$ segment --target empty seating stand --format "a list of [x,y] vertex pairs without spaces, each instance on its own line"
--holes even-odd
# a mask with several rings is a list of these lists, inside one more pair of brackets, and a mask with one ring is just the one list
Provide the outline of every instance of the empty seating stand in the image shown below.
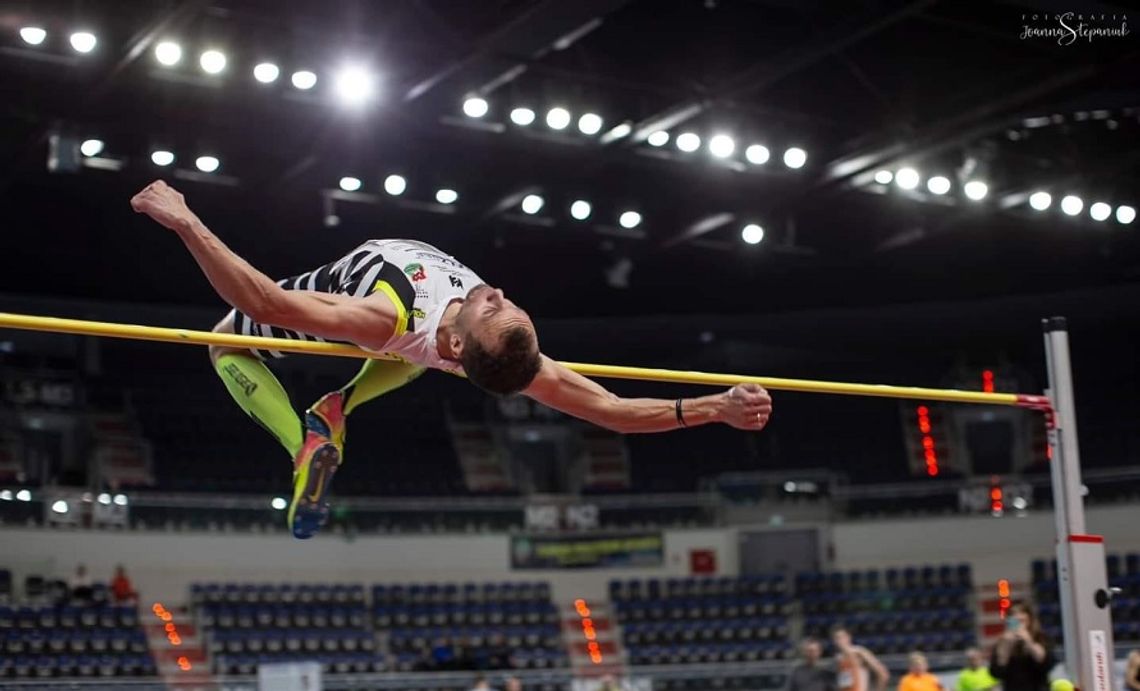
[[972,599],[972,574],[969,565],[929,565],[881,570],[796,574],[796,589],[804,617],[804,633],[826,640],[832,627],[842,623],[861,643],[880,654],[903,653],[916,649],[929,652],[961,650],[975,643],[976,635]]
[[[1106,570],[1110,586],[1121,590],[1112,600],[1111,607],[1115,642],[1127,644],[1140,643],[1140,554],[1130,553],[1125,555],[1111,554],[1106,556]],[[1031,563],[1032,587],[1044,631],[1058,645],[1062,640],[1061,614],[1056,560],[1037,559]]]

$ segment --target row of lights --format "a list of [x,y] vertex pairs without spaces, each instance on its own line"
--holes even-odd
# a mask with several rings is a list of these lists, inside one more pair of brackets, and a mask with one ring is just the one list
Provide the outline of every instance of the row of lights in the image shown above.
[[[334,91],[346,102],[356,104],[368,100],[373,94],[375,81],[374,76],[360,66],[345,66],[333,78]],[[182,63],[184,55],[183,47],[177,41],[163,40],[156,44],[153,53],[155,61],[162,67],[173,68]],[[227,55],[221,50],[211,48],[199,53],[198,64],[202,71],[210,75],[219,75],[225,71],[229,61]],[[92,53],[98,44],[98,38],[89,31],[76,31],[70,35],[69,42],[73,50],[82,54]],[[276,63],[265,61],[253,66],[252,74],[255,80],[263,84],[272,84],[281,77],[281,69]],[[299,69],[291,73],[290,82],[294,88],[304,91],[312,90],[318,84],[318,75],[310,69]],[[19,32],[21,38],[27,45],[40,46],[46,42],[48,35],[46,30],[37,26],[24,26]]]
[[[715,134],[708,140],[708,151],[714,158],[724,159],[731,157],[737,150],[736,140],[726,134]],[[561,131],[567,129],[575,119],[570,111],[560,105],[546,111],[544,122],[552,130]],[[592,136],[601,132],[605,123],[601,116],[592,112],[586,112],[577,118],[577,130],[585,135]],[[482,118],[490,112],[490,105],[483,97],[470,96],[463,102],[463,113],[471,118]],[[677,135],[674,140],[676,148],[685,153],[694,153],[702,147],[702,139],[698,133],[687,131]],[[532,108],[519,106],[512,109],[509,114],[510,121],[519,127],[529,127],[539,118]],[[744,149],[745,160],[754,165],[763,165],[771,159],[771,152],[765,145],[753,144]],[[806,164],[807,153],[799,147],[790,147],[783,153],[783,160],[786,166],[793,169],[801,168]],[[650,134],[646,141],[650,146],[661,147],[667,145],[672,136],[669,131],[659,130]],[[633,130],[627,123],[622,123],[609,132],[614,139],[626,136]]]
[[[904,167],[897,171],[879,170],[874,175],[875,182],[882,185],[889,185],[893,182],[904,190],[915,190],[921,182],[921,176],[914,168]],[[970,180],[963,185],[963,193],[972,201],[981,201],[988,195],[988,187],[985,182],[978,180]],[[1062,198],[1060,205],[1061,211],[1070,216],[1078,216],[1086,205],[1081,197],[1069,194]],[[928,191],[936,195],[948,194],[952,186],[950,181],[946,176],[937,175],[929,178],[925,183]],[[1038,211],[1044,211],[1050,208],[1053,202],[1052,194],[1044,191],[1037,191],[1030,195],[1028,200],[1030,207]],[[1090,217],[1096,221],[1104,221],[1114,214],[1111,204],[1103,202],[1095,202],[1088,206]],[[1130,224],[1136,219],[1136,211],[1134,207],[1120,204],[1115,211],[1116,221],[1121,224]]]
[[[128,506],[129,500],[125,494],[117,494],[113,496],[108,493],[100,493],[97,498],[94,498],[91,493],[84,493],[81,498],[82,503],[90,503],[97,500],[100,505],[109,506],[113,504],[117,506]],[[70,512],[70,505],[65,499],[59,499],[52,503],[51,510],[55,513],[64,515]],[[31,497],[27,490],[23,490],[20,494],[27,492],[27,499],[20,499],[23,501],[30,501]],[[0,492],[0,499],[4,498],[3,492]],[[21,496],[17,493],[17,500]]]
[[[87,157],[95,157],[103,153],[106,147],[104,141],[97,139],[87,139],[80,143],[80,153]],[[220,166],[220,161],[216,156],[208,155],[202,155],[195,158],[195,167],[200,171],[206,173],[216,172]],[[151,152],[150,159],[153,164],[160,167],[165,167],[174,163],[176,159],[175,153],[168,150],[158,149]]]

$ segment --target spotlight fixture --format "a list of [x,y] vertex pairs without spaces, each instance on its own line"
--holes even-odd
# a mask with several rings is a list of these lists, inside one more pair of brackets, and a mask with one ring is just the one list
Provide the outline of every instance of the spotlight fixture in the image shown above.
[[1125,205],[1117,206],[1116,213],[1116,219],[1118,223],[1127,225],[1132,223],[1136,217],[1136,212],[1133,207]]
[[97,44],[97,39],[95,35],[86,31],[72,33],[69,39],[70,44],[75,51],[84,54],[89,53],[94,50]]
[[784,152],[783,160],[786,166],[793,169],[798,169],[804,166],[806,162],[807,154],[803,149],[796,147],[791,147]]
[[588,201],[582,200],[575,200],[570,207],[570,215],[576,220],[583,221],[589,218],[592,211],[592,206]]
[[1083,201],[1080,197],[1073,195],[1066,195],[1061,202],[1061,209],[1066,215],[1075,216],[1081,212],[1084,206]]
[[1043,191],[1039,191],[1032,194],[1029,198],[1029,203],[1032,208],[1038,211],[1043,211],[1049,208],[1052,202],[1052,196],[1047,192]]
[[31,26],[20,28],[19,34],[22,40],[29,45],[37,46],[42,44],[46,39],[47,33],[43,28]]
[[565,129],[569,124],[571,120],[571,114],[565,109],[560,107],[556,107],[549,110],[546,116],[546,123],[551,129],[560,130]]
[[103,141],[98,139],[87,139],[80,144],[80,151],[84,156],[91,157],[97,156],[104,150],[105,146]]
[[219,168],[220,164],[219,159],[213,156],[201,156],[196,159],[195,164],[199,171],[206,173],[213,173]]
[[182,50],[180,45],[172,41],[162,41],[156,45],[154,52],[155,58],[161,65],[169,67],[178,64],[182,58]]
[[891,183],[894,178],[893,173],[889,170],[883,169],[876,172],[874,176],[875,182],[882,185],[887,185]]
[[276,510],[284,510],[289,505],[285,498],[281,497],[274,497],[271,502],[271,507]]
[[912,168],[902,168],[895,175],[895,182],[901,189],[911,190],[915,189],[919,183],[920,176],[918,172]]
[[677,148],[684,152],[689,153],[696,151],[700,147],[701,141],[700,136],[692,132],[685,132],[676,137],[675,141]]
[[253,71],[254,79],[263,84],[267,84],[275,82],[279,78],[280,70],[276,64],[267,62],[263,62],[255,66]]
[[339,182],[339,186],[341,190],[348,192],[355,192],[361,189],[362,185],[362,181],[359,178],[348,176],[340,178]]
[[966,183],[964,187],[964,191],[967,197],[972,200],[979,201],[986,197],[988,193],[988,187],[986,183],[976,180],[971,180]]
[[65,500],[57,500],[52,504],[51,509],[54,513],[63,514],[67,514],[69,510],[68,504]]
[[758,244],[764,239],[764,231],[762,227],[756,224],[748,224],[743,227],[741,233],[743,241],[753,245]]
[[217,50],[207,50],[201,54],[199,62],[202,70],[209,74],[220,74],[225,68],[227,61],[225,54]]
[[365,68],[358,66],[349,66],[341,69],[334,78],[334,91],[341,102],[347,105],[354,106],[359,105],[371,99],[374,92],[374,77]]
[[464,114],[472,118],[480,118],[487,114],[489,110],[489,103],[484,99],[477,96],[470,96],[465,99],[462,107]]
[[26,502],[30,502],[32,499],[32,493],[26,489],[22,489],[17,492],[15,496],[18,501]]
[[1111,206],[1109,204],[1102,202],[1095,202],[1090,207],[1090,215],[1093,220],[1100,221],[1105,221],[1111,216],[1112,210]]
[[619,218],[619,224],[626,229],[632,229],[640,225],[642,218],[641,214],[635,211],[624,211]]
[[151,160],[153,164],[162,167],[168,166],[174,162],[175,156],[173,152],[166,150],[156,150],[151,153]]
[[394,174],[388,176],[384,182],[384,189],[389,195],[398,196],[404,193],[407,187],[407,183],[405,178],[399,175]]
[[585,113],[578,119],[578,128],[581,133],[587,135],[593,135],[598,133],[601,129],[603,125],[603,120],[599,115],[592,113]]
[[770,158],[770,152],[768,148],[759,144],[753,144],[746,148],[745,152],[745,156],[748,161],[755,165],[762,165],[768,162]]
[[444,188],[438,190],[435,196],[437,202],[444,205],[449,205],[455,203],[458,199],[458,193],[452,189]]
[[726,158],[732,155],[735,149],[735,142],[729,135],[719,134],[712,137],[709,142],[709,151],[714,157],[721,158]]
[[513,123],[520,126],[527,126],[533,123],[536,118],[536,114],[532,109],[524,107],[517,107],[512,110],[510,114],[510,118]]
[[544,206],[545,200],[540,195],[530,194],[525,197],[521,203],[521,207],[524,213],[531,215],[537,214]]
[[670,136],[668,132],[663,130],[659,130],[650,134],[647,139],[648,144],[655,147],[660,147],[668,143]]
[[948,178],[941,176],[934,176],[927,181],[927,187],[930,192],[936,195],[944,195],[950,190],[951,184]]
[[291,82],[294,87],[300,90],[308,90],[313,88],[317,82],[317,74],[307,70],[302,70],[293,73],[291,77]]

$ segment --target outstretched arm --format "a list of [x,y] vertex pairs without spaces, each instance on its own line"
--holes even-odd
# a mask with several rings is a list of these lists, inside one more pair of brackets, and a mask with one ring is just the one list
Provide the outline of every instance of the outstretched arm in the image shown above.
[[[681,427],[677,419],[675,400],[619,397],[592,380],[576,373],[544,355],[542,367],[535,381],[522,393],[552,408],[614,431],[624,433],[645,433],[669,431]],[[757,385],[743,383],[726,392],[695,398],[683,399],[681,405],[685,426],[695,426],[713,422],[722,422],[745,430],[760,430],[766,425],[772,410],[771,400],[766,391]]]
[[396,310],[385,297],[375,296],[364,299],[305,291],[287,291],[232,251],[188,208],[182,195],[162,181],[155,181],[131,199],[135,212],[145,213],[157,222],[175,232],[185,244],[214,288],[224,300],[256,321],[336,340],[346,340],[366,347],[381,348],[394,333],[397,321]]

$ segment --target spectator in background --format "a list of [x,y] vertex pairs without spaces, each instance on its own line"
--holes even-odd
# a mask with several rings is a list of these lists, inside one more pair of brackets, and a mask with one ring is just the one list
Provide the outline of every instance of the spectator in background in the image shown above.
[[598,691],[621,691],[621,688],[613,676],[607,674],[601,678],[599,689]]
[[93,599],[93,589],[91,580],[84,564],[78,564],[75,573],[69,581],[69,585],[71,592],[71,598],[90,603]]
[[1127,659],[1126,667],[1124,677],[1124,682],[1127,689],[1131,691],[1140,691],[1140,648],[1131,652]]
[[816,639],[808,637],[803,640],[800,647],[802,661],[791,670],[786,691],[836,691],[836,676],[834,671],[825,668],[820,663],[822,656],[822,647]]
[[908,657],[908,674],[904,675],[899,684],[898,691],[942,691],[942,687],[937,677],[930,673],[927,658],[920,651],[912,651]]
[[128,602],[132,602],[138,597],[131,582],[127,576],[123,565],[117,565],[114,577],[111,582],[111,590],[113,599],[116,604],[120,604]]
[[956,685],[956,691],[987,691],[997,686],[999,682],[991,675],[987,664],[981,651],[977,648],[972,647],[966,650],[967,666],[960,671]]
[[489,684],[486,677],[480,674],[475,679],[474,685],[472,686],[470,691],[492,691],[492,688]]
[[489,643],[485,650],[486,657],[485,662],[485,668],[491,670],[503,670],[511,667],[511,650],[504,635],[500,633],[495,633],[490,638]]
[[1051,644],[1042,632],[1039,621],[1034,611],[1025,602],[1015,602],[1008,611],[1006,618],[1007,629],[998,640],[991,660],[990,673],[1001,682],[1003,691],[1049,691],[1048,675],[1055,663]]
[[[832,629],[832,640],[836,648],[836,688],[840,691],[867,691],[872,688],[876,691],[885,691],[890,675],[886,668],[873,653],[861,646],[854,645],[849,632],[844,626],[837,626]],[[871,675],[875,678],[872,686],[869,682]]]
[[522,691],[522,685],[520,680],[516,677],[512,676],[507,679],[504,687],[504,691]]

